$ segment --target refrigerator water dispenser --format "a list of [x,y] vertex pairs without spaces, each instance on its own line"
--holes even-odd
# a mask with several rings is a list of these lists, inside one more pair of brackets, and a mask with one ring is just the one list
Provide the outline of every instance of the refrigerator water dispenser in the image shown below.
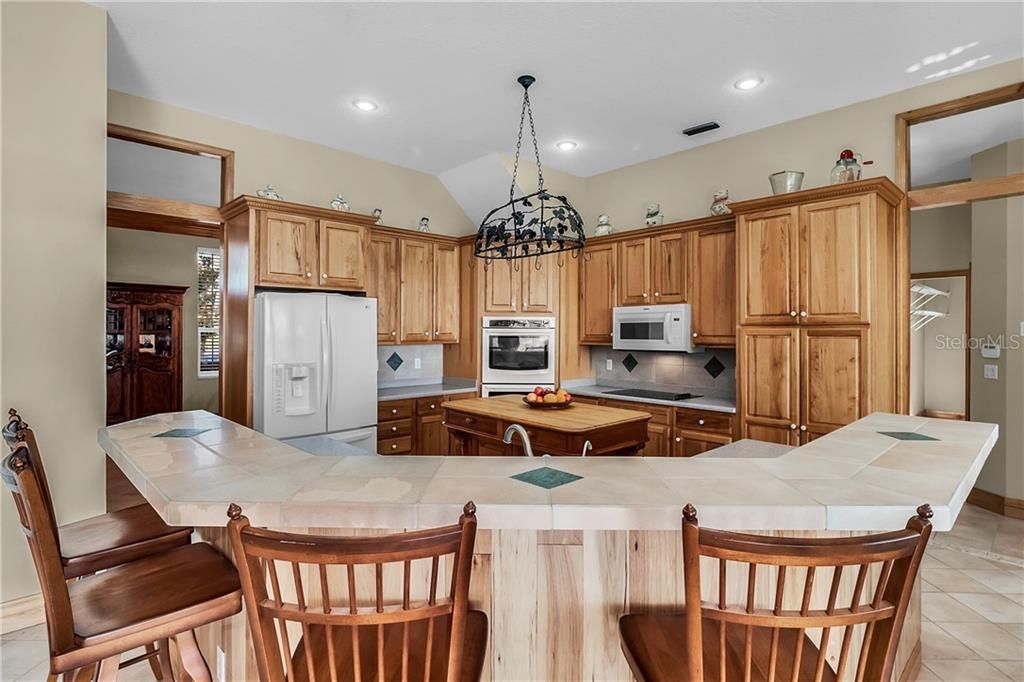
[[314,414],[319,408],[315,397],[318,393],[316,385],[316,368],[314,364],[289,363],[287,364],[274,364],[273,369],[274,384],[273,393],[274,413],[289,415],[303,415]]

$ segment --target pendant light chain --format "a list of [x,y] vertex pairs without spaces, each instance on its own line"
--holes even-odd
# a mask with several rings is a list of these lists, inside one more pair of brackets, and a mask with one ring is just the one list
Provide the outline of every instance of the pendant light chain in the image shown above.
[[523,134],[526,118],[529,118],[530,129],[534,150],[538,176],[538,191],[544,191],[544,181],[541,162],[539,156],[539,148],[532,111],[532,105],[529,98],[528,89],[524,88],[524,94],[522,106],[512,179],[509,196],[511,202],[513,198],[516,186]]

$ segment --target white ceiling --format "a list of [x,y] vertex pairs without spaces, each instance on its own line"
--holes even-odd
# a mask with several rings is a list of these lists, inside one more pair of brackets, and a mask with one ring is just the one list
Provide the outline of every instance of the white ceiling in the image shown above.
[[[1020,57],[1024,51],[1024,6],[1020,3],[450,3],[183,3],[99,2],[109,11],[109,87],[436,174],[491,153],[513,153],[521,92],[514,78],[525,71],[539,77],[532,91],[544,164],[578,175],[587,176],[925,83],[938,69],[990,54],[973,69]],[[970,43],[977,44],[944,62],[909,73],[905,70],[928,56]],[[723,129],[691,139],[679,135],[680,129],[709,120],[718,120]],[[766,84],[751,92],[737,92],[731,84],[749,73],[763,76]],[[350,106],[355,97],[370,97],[382,107],[368,116]],[[554,150],[554,142],[567,138],[580,142],[571,154]]]
[[911,186],[916,187],[971,178],[971,158],[974,154],[1012,140],[1024,139],[1024,99],[912,126],[910,130],[911,170]]

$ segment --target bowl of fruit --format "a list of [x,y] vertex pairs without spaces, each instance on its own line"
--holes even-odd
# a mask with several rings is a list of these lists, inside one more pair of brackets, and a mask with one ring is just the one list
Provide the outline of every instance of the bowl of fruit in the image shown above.
[[543,409],[564,409],[572,406],[573,397],[565,389],[561,388],[554,390],[538,386],[530,393],[523,397],[523,401],[528,406],[532,408]]

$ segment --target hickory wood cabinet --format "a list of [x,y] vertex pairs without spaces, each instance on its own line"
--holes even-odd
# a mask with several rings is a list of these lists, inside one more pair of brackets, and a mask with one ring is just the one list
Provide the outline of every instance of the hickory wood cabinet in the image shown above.
[[268,210],[258,211],[258,234],[256,246],[259,262],[256,285],[361,291],[366,287],[367,228],[363,225],[299,214]]
[[688,302],[687,251],[688,235],[680,230],[652,237],[624,240],[618,244],[618,305],[650,305]]
[[881,178],[732,204],[737,220],[739,338],[737,343],[739,436],[799,446],[874,411],[898,411],[900,329],[906,322],[899,292],[908,287],[901,261],[906,258],[905,239],[895,215],[903,194],[887,179]]
[[705,346],[734,346],[736,341],[736,232],[732,227],[707,230],[696,230],[689,233],[691,258],[692,287],[691,296],[692,332],[695,344]]
[[604,242],[586,246],[580,262],[579,312],[580,342],[586,344],[599,344],[610,345],[612,341],[612,310],[616,304],[616,264],[618,243],[613,242]]
[[575,401],[646,412],[651,415],[648,425],[648,442],[636,455],[652,457],[659,456],[690,457],[733,442],[736,420],[734,414],[691,408],[674,408],[669,406],[649,403],[577,396]]
[[476,392],[461,393],[378,402],[378,454],[411,455],[448,455],[456,452],[455,446],[444,421],[442,404],[449,401],[476,397]]
[[526,258],[515,261],[495,260],[485,264],[481,261],[480,267],[484,268],[484,292],[482,310],[484,314],[517,314],[551,315],[557,313],[559,293],[557,255],[546,255],[539,258]]

